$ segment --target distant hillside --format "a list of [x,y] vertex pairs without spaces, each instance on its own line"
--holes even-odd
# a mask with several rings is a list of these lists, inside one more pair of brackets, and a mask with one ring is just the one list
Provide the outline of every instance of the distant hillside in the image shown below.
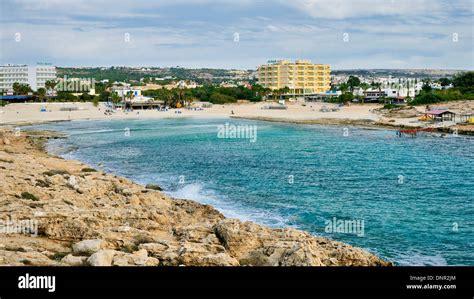
[[[97,80],[109,79],[111,81],[138,81],[143,78],[167,78],[193,80],[201,84],[210,83],[219,83],[230,80],[238,80],[249,81],[256,70],[239,70],[217,69],[201,68],[203,69],[189,69],[177,67],[168,68],[152,67],[114,67],[70,68],[57,67],[59,77],[67,76],[69,77],[94,78]],[[438,79],[444,77],[452,77],[464,70],[441,70],[419,69],[354,69],[352,70],[332,70],[330,74],[337,75],[349,75],[369,77],[387,77],[424,78]]]
[[353,69],[351,70],[332,70],[330,74],[337,75],[349,75],[369,77],[386,77],[390,76],[394,77],[417,78],[427,78],[438,79],[444,77],[452,77],[459,73],[465,72],[468,70],[452,70],[430,69]]
[[58,67],[57,72],[59,77],[67,76],[69,77],[94,78],[97,80],[109,79],[111,81],[124,81],[135,80],[137,81],[143,78],[153,79],[156,78],[168,78],[194,80],[200,83],[219,83],[228,80],[249,80],[252,71],[244,70],[209,69],[206,68],[202,69],[169,68],[147,67],[138,68],[126,67],[113,67],[105,68],[101,67],[89,68],[66,68]]

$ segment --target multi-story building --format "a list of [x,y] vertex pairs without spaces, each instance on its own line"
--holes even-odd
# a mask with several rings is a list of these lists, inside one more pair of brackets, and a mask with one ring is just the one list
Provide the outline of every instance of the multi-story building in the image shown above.
[[13,92],[13,83],[28,84],[33,91],[37,91],[39,87],[40,88],[45,88],[45,82],[49,80],[56,80],[56,68],[50,64],[43,63],[35,66],[21,65],[6,65],[0,66],[0,91]]
[[267,64],[258,67],[258,83],[264,87],[274,90],[281,89],[287,87],[290,89],[289,94],[302,95],[307,95],[320,93],[324,93],[330,90],[331,79],[330,76],[330,65],[314,64],[308,60],[296,60],[294,63],[284,60],[279,61],[271,61]]

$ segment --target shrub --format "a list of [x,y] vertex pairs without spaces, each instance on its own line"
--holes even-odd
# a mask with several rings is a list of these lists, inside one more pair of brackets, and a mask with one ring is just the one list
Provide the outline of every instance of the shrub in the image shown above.
[[47,171],[42,174],[48,176],[53,176],[58,174],[61,175],[69,174],[70,173],[64,170],[49,170],[51,171]]
[[392,109],[399,108],[399,106],[395,104],[387,104],[382,108],[387,109]]
[[237,99],[231,96],[223,94],[218,92],[215,92],[211,94],[209,101],[214,104],[218,104],[233,103],[237,102]]
[[25,199],[26,199],[34,201],[38,201],[40,199],[34,195],[28,192],[22,192],[21,195],[22,198]]

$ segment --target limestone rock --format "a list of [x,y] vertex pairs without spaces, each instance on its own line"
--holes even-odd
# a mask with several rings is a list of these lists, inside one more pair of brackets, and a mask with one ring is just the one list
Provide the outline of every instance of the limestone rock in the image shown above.
[[312,236],[310,234],[292,229],[271,229],[249,222],[244,223],[237,220],[229,219],[225,219],[214,226],[215,233],[224,245],[227,251],[238,260],[241,265],[266,266],[318,266],[341,265],[355,265],[359,266],[372,265],[382,265],[387,266],[392,264],[382,260],[369,253],[357,248],[338,242]]
[[112,265],[117,266],[159,266],[159,261],[157,258],[149,257],[147,252],[144,248],[131,254],[120,252],[116,253],[112,261]]
[[70,266],[84,266],[87,259],[87,257],[83,256],[74,256],[71,254],[69,254],[62,259],[61,262]]
[[97,239],[93,240],[84,240],[77,243],[73,245],[73,250],[74,254],[84,254],[89,255],[97,252],[103,248],[104,244],[105,243],[101,240]]
[[115,255],[117,252],[113,250],[102,250],[93,254],[87,259],[87,263],[91,266],[111,266]]
[[[261,266],[318,266],[322,265],[355,266],[386,266],[391,264],[361,249],[293,229],[270,229],[254,223],[225,218],[221,213],[211,206],[184,199],[171,199],[158,190],[151,192],[151,185],[147,189],[126,179],[101,172],[83,171],[90,166],[81,163],[51,156],[42,151],[44,139],[39,139],[40,134],[25,133],[18,137],[13,137],[14,133],[4,128],[0,128],[0,175],[1,179],[0,194],[2,212],[14,219],[30,219],[33,215],[37,221],[38,236],[27,234],[0,234],[0,265],[67,265],[168,266],[234,266],[238,265]],[[34,194],[39,200],[17,200],[22,191]],[[8,149],[4,144],[7,138]]]

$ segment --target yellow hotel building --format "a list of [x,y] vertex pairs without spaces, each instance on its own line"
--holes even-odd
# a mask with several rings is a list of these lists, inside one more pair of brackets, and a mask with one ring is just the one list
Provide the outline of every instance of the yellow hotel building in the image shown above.
[[314,64],[308,60],[296,60],[294,63],[284,60],[279,61],[269,61],[269,64],[258,66],[258,83],[264,87],[274,90],[286,87],[290,89],[290,94],[303,95],[307,94],[324,93],[330,90],[330,65]]

